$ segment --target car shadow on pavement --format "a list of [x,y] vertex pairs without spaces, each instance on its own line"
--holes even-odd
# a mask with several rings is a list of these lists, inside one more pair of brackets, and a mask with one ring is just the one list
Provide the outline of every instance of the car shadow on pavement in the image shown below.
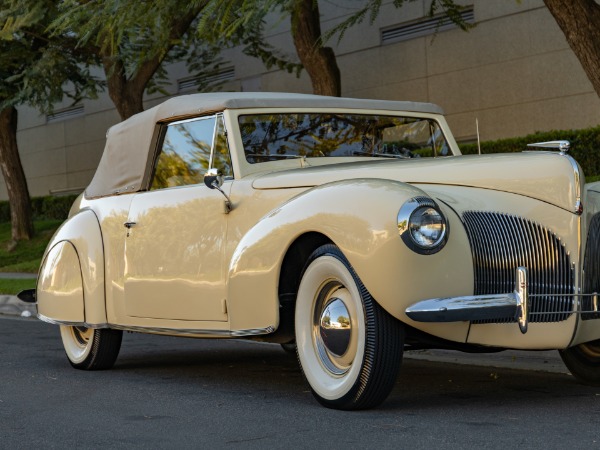
[[[116,376],[136,376],[148,383],[155,381],[161,384],[170,383],[197,385],[217,390],[245,392],[277,397],[283,394],[287,397],[306,397],[309,387],[303,377],[295,356],[287,353],[276,344],[261,344],[236,340],[199,340],[137,335],[125,337],[122,352],[113,370]],[[580,397],[595,400],[600,389],[579,384],[566,370],[564,374],[479,366],[454,364],[445,362],[415,360],[406,358],[396,384],[388,399],[380,408],[401,411],[451,407],[459,412],[461,407],[470,408],[475,404],[511,408],[518,407],[524,402],[531,402],[538,407],[559,408],[564,398]]]

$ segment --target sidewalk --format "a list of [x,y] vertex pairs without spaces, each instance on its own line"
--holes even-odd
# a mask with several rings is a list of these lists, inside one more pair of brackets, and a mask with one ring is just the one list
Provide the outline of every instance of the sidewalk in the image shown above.
[[510,350],[494,353],[466,353],[458,351],[448,350],[434,350],[405,351],[404,358],[410,359],[451,363],[451,364],[457,364],[490,367],[490,377],[495,377],[494,368],[505,368],[517,370],[570,374],[568,370],[562,361],[557,350],[537,351],[526,351]]
[[37,278],[37,274],[31,273],[22,273],[4,272],[0,272],[0,278],[3,279],[33,279]]
[[[36,313],[37,313],[35,305],[33,305],[22,302],[15,296],[0,294],[0,316],[5,315],[27,317],[36,317]],[[29,273],[0,272],[0,279],[33,279],[37,278],[37,274]]]
[[36,306],[32,304],[28,304],[21,301],[15,296],[8,295],[4,295],[0,294],[0,316],[5,315],[11,316],[32,317],[36,317]]

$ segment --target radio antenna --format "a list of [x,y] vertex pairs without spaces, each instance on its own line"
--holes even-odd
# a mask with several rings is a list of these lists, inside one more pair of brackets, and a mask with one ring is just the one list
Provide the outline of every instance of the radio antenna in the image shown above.
[[478,154],[481,155],[480,135],[479,130],[478,122],[478,118],[476,118],[476,130],[477,138]]

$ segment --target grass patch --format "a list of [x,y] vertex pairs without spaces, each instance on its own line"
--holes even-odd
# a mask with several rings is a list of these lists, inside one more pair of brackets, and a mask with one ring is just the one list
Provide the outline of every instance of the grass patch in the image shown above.
[[600,181],[600,175],[594,175],[592,176],[586,176],[586,183],[590,183],[598,181]]
[[62,222],[61,220],[41,220],[39,221],[34,221],[35,236],[29,241],[20,241],[14,250],[8,252],[8,246],[11,241],[11,224],[6,222],[0,223],[0,272],[18,272],[37,273],[45,249],[51,237]]
[[27,289],[34,289],[36,286],[36,279],[0,279],[0,294],[9,295],[16,295],[21,291]]

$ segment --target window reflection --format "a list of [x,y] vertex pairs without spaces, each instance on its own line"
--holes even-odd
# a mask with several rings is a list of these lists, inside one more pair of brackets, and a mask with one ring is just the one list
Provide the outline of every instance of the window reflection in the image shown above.
[[410,158],[450,156],[449,147],[437,122],[429,119],[375,115],[306,113],[286,114],[271,114],[245,115],[238,117],[247,162],[254,163],[299,157],[341,157],[346,156],[359,157]]
[[211,151],[214,146],[212,167],[220,169],[225,177],[231,177],[233,174],[223,119],[221,115],[173,123],[168,126],[157,163],[151,187],[152,190],[186,185],[199,184],[203,182],[203,177],[210,165]]

